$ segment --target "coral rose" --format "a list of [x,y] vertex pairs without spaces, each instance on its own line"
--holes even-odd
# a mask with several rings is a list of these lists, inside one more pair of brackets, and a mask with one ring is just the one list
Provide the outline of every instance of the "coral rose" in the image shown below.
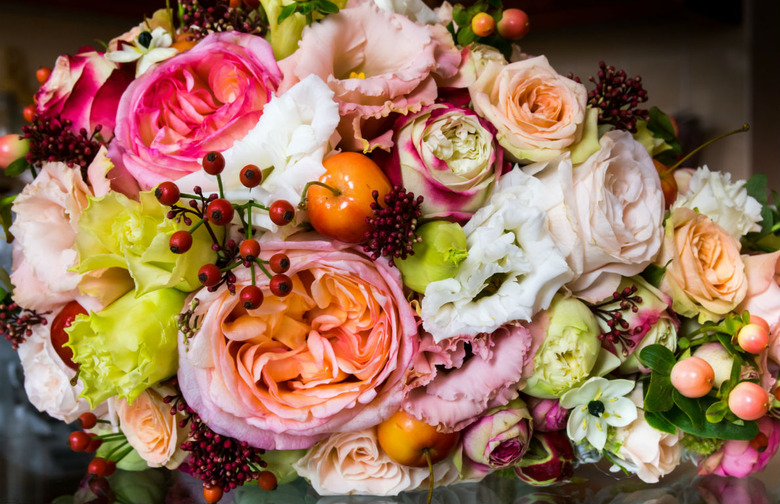
[[200,161],[208,151],[223,151],[230,147],[256,124],[281,79],[270,45],[261,37],[233,32],[224,32],[208,35],[192,49],[167,60],[134,81],[122,96],[117,114],[116,137],[109,148],[109,155],[116,165],[124,168],[135,177],[143,189],[150,189],[163,180],[176,180],[201,168]]
[[739,305],[746,296],[748,286],[744,264],[740,256],[740,243],[705,215],[683,207],[674,210],[666,222],[664,242],[656,264],[667,269],[660,287],[663,292],[672,297],[674,311],[686,317],[698,316],[700,322],[720,320]]
[[[237,295],[231,295],[224,286],[212,293],[201,290],[195,314],[204,318],[192,338],[181,341],[179,380],[186,400],[215,431],[266,449],[288,449],[305,448],[332,433],[356,430],[375,425],[396,411],[404,397],[403,378],[414,354],[417,331],[413,313],[403,294],[399,276],[384,259],[374,261],[339,242],[322,241],[317,236],[315,241],[268,242],[263,244],[264,257],[282,251],[288,255],[292,266],[287,273],[293,282],[292,292],[281,299],[269,292],[269,280],[261,275],[256,281],[266,296],[260,308],[248,311],[243,308]],[[236,270],[238,292],[251,281],[249,269]]]

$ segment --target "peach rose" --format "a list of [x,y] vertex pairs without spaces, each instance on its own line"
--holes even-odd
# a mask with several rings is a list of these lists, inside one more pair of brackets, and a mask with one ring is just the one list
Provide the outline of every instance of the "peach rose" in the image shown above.
[[125,399],[117,399],[115,405],[121,428],[129,443],[147,463],[151,467],[157,467],[164,466],[169,469],[176,469],[186,457],[187,453],[179,448],[181,443],[185,440],[189,431],[188,427],[180,428],[178,422],[182,417],[170,414],[171,405],[164,402],[164,397],[176,394],[174,389],[167,386],[160,385],[143,391],[130,405]]
[[664,243],[656,264],[662,267],[668,264],[660,289],[672,298],[674,311],[686,317],[698,316],[700,322],[720,320],[739,305],[746,296],[748,285],[744,264],[740,254],[740,243],[706,216],[687,208],[679,208],[674,210],[666,221]]
[[[307,448],[330,433],[356,430],[376,425],[397,410],[404,398],[403,379],[415,351],[417,331],[413,313],[403,294],[400,276],[385,260],[374,261],[339,242],[326,241],[313,234],[312,240],[263,243],[264,258],[283,250],[293,265],[287,273],[294,283],[292,293],[282,299],[270,294],[268,278],[259,274],[257,282],[266,296],[260,308],[248,311],[242,308],[238,295],[231,295],[224,286],[213,293],[202,291],[196,295],[200,302],[194,315],[203,317],[201,325],[192,338],[181,342],[179,379],[185,398],[213,430],[266,449],[286,449]],[[249,268],[236,269],[237,292],[250,283]]]
[[552,159],[579,141],[584,127],[587,93],[583,85],[560,75],[551,67],[544,55],[504,65],[494,61],[488,62],[476,81],[469,88],[474,108],[478,114],[488,119],[498,130],[497,139],[513,159],[519,161],[539,161]]

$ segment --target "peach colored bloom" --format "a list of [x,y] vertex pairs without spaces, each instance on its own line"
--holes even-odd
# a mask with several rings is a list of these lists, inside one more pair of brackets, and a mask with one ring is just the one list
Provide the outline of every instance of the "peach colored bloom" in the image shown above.
[[[201,326],[192,338],[180,344],[180,383],[187,401],[214,430],[268,449],[306,448],[331,433],[355,430],[375,425],[396,411],[404,397],[403,379],[415,351],[417,330],[412,310],[404,298],[399,275],[385,260],[374,261],[339,242],[324,241],[315,235],[313,240],[263,243],[264,258],[282,250],[289,256],[292,266],[288,273],[294,284],[292,293],[283,298],[273,297],[268,288],[268,279],[261,274],[256,283],[264,290],[265,300],[258,309],[247,311],[241,307],[238,295],[232,295],[223,287],[212,293],[202,291],[196,295],[200,302],[195,315],[203,316]],[[238,291],[250,282],[249,269],[236,270]]]
[[780,325],[780,251],[769,254],[763,254],[752,256],[743,256],[748,287],[746,297],[737,309],[738,313],[747,310],[752,314],[764,318],[771,326]]

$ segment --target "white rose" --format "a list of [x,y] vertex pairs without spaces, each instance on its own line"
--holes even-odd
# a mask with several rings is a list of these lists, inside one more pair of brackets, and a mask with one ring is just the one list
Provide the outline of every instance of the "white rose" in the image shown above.
[[567,282],[573,278],[573,274],[550,236],[544,212],[530,204],[535,198],[530,176],[518,172],[512,179],[517,184],[504,184],[463,228],[467,236],[468,256],[460,266],[455,277],[430,283],[426,289],[421,308],[421,314],[424,328],[433,335],[436,342],[449,337],[490,333],[507,322],[518,320],[530,321],[535,313],[548,307],[555,293]]
[[671,208],[674,209],[684,207],[697,210],[718,224],[737,240],[749,232],[760,231],[761,213],[762,207],[756,199],[748,195],[744,179],[731,183],[731,173],[717,172],[711,172],[706,165],[695,171],[688,184],[687,190],[680,193]]

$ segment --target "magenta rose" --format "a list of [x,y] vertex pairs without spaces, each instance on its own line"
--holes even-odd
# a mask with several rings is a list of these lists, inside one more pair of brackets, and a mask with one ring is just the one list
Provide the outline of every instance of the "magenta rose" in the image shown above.
[[[244,310],[238,294],[231,295],[224,286],[214,292],[201,291],[196,296],[200,302],[194,316],[203,318],[198,329],[190,339],[180,344],[180,367],[178,376],[185,399],[213,430],[265,449],[290,449],[307,448],[332,433],[353,431],[374,426],[397,411],[404,397],[403,380],[416,349],[417,330],[412,309],[405,299],[399,275],[384,259],[374,261],[344,244],[315,237],[315,241],[267,242],[263,244],[263,260],[282,250],[288,255],[293,289],[287,297],[279,298],[271,294],[267,277],[258,274],[257,285],[264,291],[265,299],[258,309]],[[238,292],[251,282],[249,268],[236,270]]]
[[118,104],[123,93],[135,76],[131,67],[124,68],[105,58],[103,53],[87,51],[74,55],[63,55],[58,58],[50,76],[37,92],[35,97],[37,114],[48,117],[59,114],[65,119],[72,121],[72,127],[76,132],[83,128],[91,132],[98,124],[102,126],[102,133],[105,138],[110,138],[115,127]]
[[207,152],[227,150],[257,123],[265,105],[272,97],[281,79],[281,74],[274,58],[270,44],[260,37],[234,32],[223,32],[208,35],[192,49],[167,60],[134,81],[122,96],[117,115],[116,139],[110,145],[109,155],[116,165],[123,167],[136,178],[143,189],[150,189],[163,180],[176,180],[201,168],[200,161]]
[[699,474],[713,474],[721,476],[732,476],[740,478],[747,476],[752,473],[762,471],[777,451],[780,441],[780,421],[764,416],[757,421],[760,433],[754,440],[748,441],[729,440],[725,441],[718,451],[706,458],[699,466]]

